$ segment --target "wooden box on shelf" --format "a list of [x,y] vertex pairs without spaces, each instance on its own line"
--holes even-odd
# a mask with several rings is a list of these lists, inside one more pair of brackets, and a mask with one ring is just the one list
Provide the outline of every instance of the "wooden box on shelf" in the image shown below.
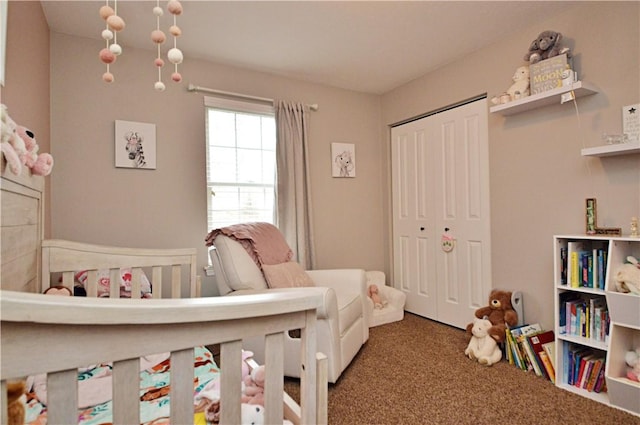
[[[609,395],[611,405],[618,407],[622,409],[638,415],[640,414],[640,383],[633,381],[626,377],[628,367],[625,361],[625,353],[630,350],[640,347],[640,328],[634,328],[621,325],[613,322],[611,328],[610,345],[607,360],[605,373]],[[635,310],[636,315],[640,314],[638,310]]]

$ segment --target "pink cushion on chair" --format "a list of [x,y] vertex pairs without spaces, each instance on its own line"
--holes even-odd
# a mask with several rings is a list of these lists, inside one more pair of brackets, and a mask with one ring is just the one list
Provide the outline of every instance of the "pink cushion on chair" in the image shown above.
[[290,261],[279,264],[273,265],[262,264],[262,269],[268,284],[269,288],[281,288],[304,287],[311,287],[315,286],[314,282],[300,265],[300,264],[294,261]]

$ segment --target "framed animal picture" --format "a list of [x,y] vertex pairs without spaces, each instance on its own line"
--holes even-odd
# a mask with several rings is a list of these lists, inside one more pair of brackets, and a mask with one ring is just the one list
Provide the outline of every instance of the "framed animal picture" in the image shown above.
[[115,122],[115,167],[120,168],[156,169],[156,131],[155,124],[117,120]]
[[355,148],[355,144],[343,143],[332,143],[331,146],[332,168],[332,177],[345,178],[352,178],[356,176]]

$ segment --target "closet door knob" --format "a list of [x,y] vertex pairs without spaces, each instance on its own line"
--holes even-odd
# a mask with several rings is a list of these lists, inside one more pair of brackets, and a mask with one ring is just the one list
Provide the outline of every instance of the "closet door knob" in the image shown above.
[[424,231],[425,229],[425,227],[420,227],[420,231]]

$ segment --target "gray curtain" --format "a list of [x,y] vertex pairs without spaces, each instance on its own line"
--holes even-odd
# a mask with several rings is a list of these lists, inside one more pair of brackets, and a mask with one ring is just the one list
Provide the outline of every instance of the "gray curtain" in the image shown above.
[[306,104],[277,100],[274,101],[277,139],[276,150],[277,179],[276,200],[276,225],[282,232],[287,242],[293,251],[296,259],[305,269],[313,269],[315,265],[315,260],[313,230],[311,215],[312,208],[310,190],[308,139],[309,135],[308,124],[310,112]]

